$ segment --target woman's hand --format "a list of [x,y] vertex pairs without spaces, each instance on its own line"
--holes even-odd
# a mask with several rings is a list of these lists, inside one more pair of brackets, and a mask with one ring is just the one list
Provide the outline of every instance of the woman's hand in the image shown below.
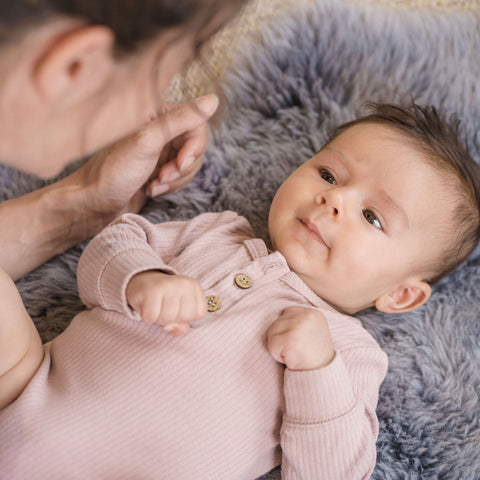
[[201,167],[208,142],[208,120],[214,113],[218,105],[218,98],[214,95],[206,95],[195,100],[195,105],[187,104],[170,105],[163,115],[151,121],[139,131],[103,149],[81,168],[65,180],[76,183],[80,190],[83,208],[89,236],[94,234],[119,215],[128,212],[137,213],[144,205],[148,196],[153,196],[180,188],[190,181]]
[[[157,164],[157,168],[152,176],[147,188],[147,194],[153,197],[160,195],[169,191],[176,191],[191,181],[203,164],[203,155],[208,145],[208,124],[205,122],[197,128],[186,132],[173,139],[163,150]],[[164,114],[168,115],[170,112],[179,108],[179,104],[171,103],[166,103]],[[219,102],[211,94],[207,101]]]
[[0,206],[0,267],[6,270],[12,279],[16,280],[56,255],[97,233],[120,214],[128,212],[137,213],[144,205],[148,195],[152,196],[179,188],[191,180],[201,166],[208,139],[207,132],[207,122],[218,106],[218,98],[212,94],[195,99],[195,104],[183,104],[168,108],[164,114],[148,123],[144,128],[100,151],[78,170],[64,179],[23,196],[2,202]]

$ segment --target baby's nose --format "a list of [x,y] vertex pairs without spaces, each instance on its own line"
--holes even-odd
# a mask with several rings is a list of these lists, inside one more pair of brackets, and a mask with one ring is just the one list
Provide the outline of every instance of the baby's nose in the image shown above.
[[324,205],[326,209],[327,208],[328,213],[334,216],[338,216],[340,212],[339,211],[339,204],[340,202],[334,200],[333,195],[327,197],[327,195],[318,194],[315,198],[315,203],[320,206]]

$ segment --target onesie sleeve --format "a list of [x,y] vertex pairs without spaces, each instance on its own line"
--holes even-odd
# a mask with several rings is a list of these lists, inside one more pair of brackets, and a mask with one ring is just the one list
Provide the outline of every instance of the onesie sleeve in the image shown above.
[[337,351],[333,361],[327,366],[318,370],[297,372],[285,370],[284,386],[285,394],[285,411],[282,425],[281,436],[283,458],[282,463],[282,479],[287,480],[312,478],[331,480],[353,480],[370,478],[376,461],[376,441],[378,434],[378,422],[375,411],[378,399],[379,387],[386,374],[388,358],[372,338],[370,344],[355,346]]
[[220,214],[209,213],[200,215],[189,221],[178,221],[153,224],[143,217],[133,214],[122,215],[91,240],[80,258],[77,271],[77,278],[80,297],[87,307],[92,308],[98,306],[108,310],[117,311],[138,320],[138,316],[128,305],[125,293],[128,282],[135,274],[149,270],[158,270],[171,274],[177,274],[176,270],[168,264],[193,241],[197,241],[216,224],[240,217],[232,212]]

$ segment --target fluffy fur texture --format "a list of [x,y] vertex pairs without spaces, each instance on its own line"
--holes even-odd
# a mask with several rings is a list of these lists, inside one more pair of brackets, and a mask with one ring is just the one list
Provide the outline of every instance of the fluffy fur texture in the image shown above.
[[[477,85],[480,74],[480,13],[392,8],[386,5],[337,0],[321,0],[316,5],[298,9],[271,25],[237,54],[235,70],[228,76],[226,89],[230,104],[229,113],[214,133],[204,168],[190,186],[178,194],[150,202],[143,213],[152,220],[185,219],[207,210],[235,209],[250,220],[259,235],[265,236],[268,208],[276,188],[293,169],[317,151],[331,128],[360,114],[366,101],[408,101],[413,97],[417,103],[433,104],[450,113],[455,111],[462,120],[472,154],[480,161],[480,90]],[[380,480],[399,479],[480,479],[480,473],[480,267],[478,250],[468,263],[437,286],[429,303],[419,310],[402,316],[388,316],[369,311],[360,315],[366,327],[376,338],[390,357],[389,373],[381,389],[378,410],[380,425],[377,465],[372,478]],[[73,316],[83,308],[77,297],[75,267],[83,246],[78,246],[46,264],[18,283],[21,294],[46,341],[63,330]],[[0,200],[17,196],[41,185],[38,180],[3,167],[0,172]],[[277,469],[261,478],[271,480],[281,478]]]

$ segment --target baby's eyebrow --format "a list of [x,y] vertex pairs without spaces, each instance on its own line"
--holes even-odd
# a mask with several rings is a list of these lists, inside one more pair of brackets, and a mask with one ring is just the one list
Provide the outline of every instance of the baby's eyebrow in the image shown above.
[[383,189],[380,189],[378,193],[379,199],[382,204],[387,210],[395,219],[395,223],[399,222],[401,227],[408,228],[409,224],[409,220],[408,216],[403,208]]
[[344,153],[329,144],[328,144],[319,151],[327,151],[333,154],[337,159],[341,161],[345,161],[347,159]]
[[350,163],[350,159],[341,151],[329,145],[327,145],[320,151],[328,152],[330,155],[335,161],[337,166],[343,170],[341,171],[346,171],[346,166]]

